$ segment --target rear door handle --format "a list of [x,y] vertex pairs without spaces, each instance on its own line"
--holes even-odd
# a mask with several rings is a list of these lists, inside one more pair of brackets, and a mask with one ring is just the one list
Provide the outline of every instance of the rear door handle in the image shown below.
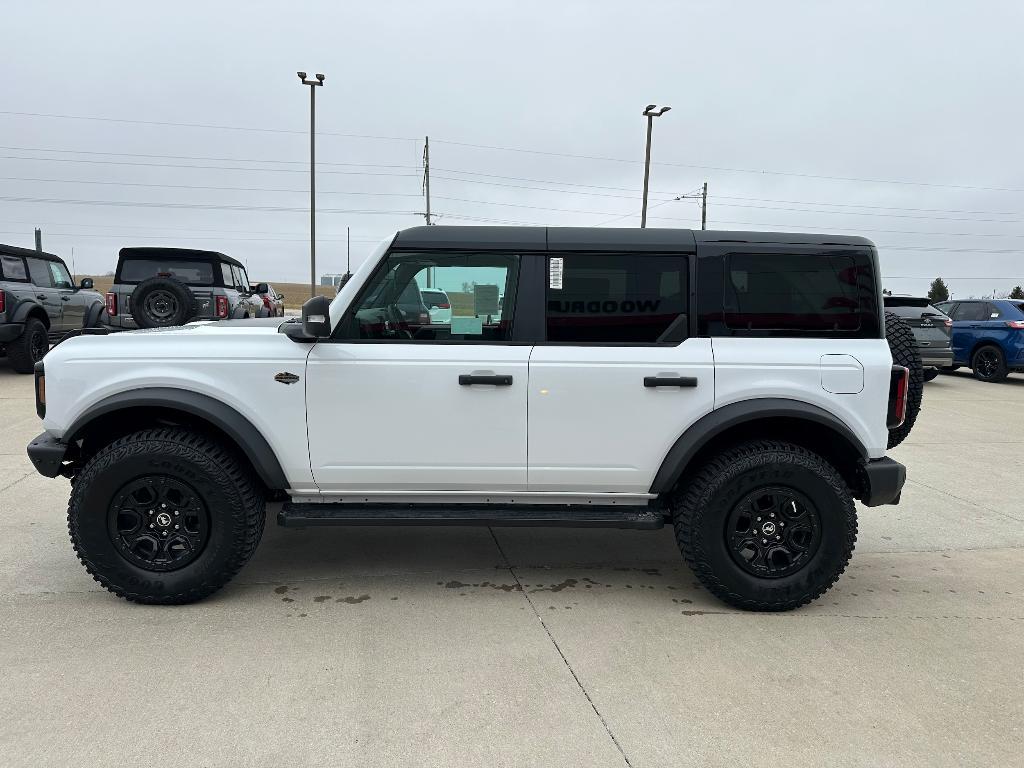
[[464,374],[459,376],[458,381],[460,386],[481,385],[506,386],[511,386],[513,380],[511,375],[482,375]]
[[48,298],[47,295],[43,294],[37,294],[36,298],[40,299],[41,300],[45,300]]
[[70,297],[66,296],[61,296],[61,300],[66,302],[69,301],[70,301]]
[[698,381],[696,377],[675,377],[645,376],[643,382],[644,388],[667,387],[697,387]]

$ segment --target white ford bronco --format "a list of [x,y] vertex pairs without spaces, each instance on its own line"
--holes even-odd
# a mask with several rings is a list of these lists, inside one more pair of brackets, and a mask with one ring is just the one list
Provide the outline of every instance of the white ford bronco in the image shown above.
[[[261,537],[267,501],[280,501],[279,525],[553,525],[656,529],[670,522],[685,560],[708,590],[732,605],[755,610],[789,610],[819,597],[840,577],[853,551],[857,530],[855,498],[867,506],[898,503],[906,469],[884,454],[906,434],[920,401],[920,373],[909,330],[897,323],[887,340],[877,254],[871,242],[859,237],[681,230],[430,226],[405,230],[381,245],[332,300],[310,298],[299,319],[201,322],[173,328],[73,338],[55,347],[36,368],[36,402],[45,430],[27,449],[39,473],[73,478],[68,517],[73,549],[102,586],[131,601],[168,604],[198,601],[224,585],[250,559]],[[444,290],[451,309],[443,318],[418,309],[424,290]],[[406,425],[430,422],[429,435],[411,435]]]

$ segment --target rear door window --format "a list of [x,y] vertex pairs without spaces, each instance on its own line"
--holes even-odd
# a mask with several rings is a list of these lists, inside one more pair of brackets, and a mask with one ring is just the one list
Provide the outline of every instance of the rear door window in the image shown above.
[[954,319],[960,321],[979,321],[987,319],[986,312],[986,304],[983,302],[963,302],[957,307]]
[[153,277],[171,277],[190,285],[213,285],[213,267],[210,262],[153,257],[151,258],[128,258],[122,261],[118,282],[127,283],[138,283]]
[[6,280],[19,281],[28,281],[28,273],[24,261],[21,257],[9,255],[0,256],[0,277]]
[[568,254],[549,257],[546,294],[546,337],[549,342],[572,343],[614,343],[625,344],[680,343],[688,334],[689,270],[687,257],[677,255],[623,254]]
[[27,256],[26,261],[30,277],[33,284],[40,287],[54,287],[50,270],[47,261],[40,259]]

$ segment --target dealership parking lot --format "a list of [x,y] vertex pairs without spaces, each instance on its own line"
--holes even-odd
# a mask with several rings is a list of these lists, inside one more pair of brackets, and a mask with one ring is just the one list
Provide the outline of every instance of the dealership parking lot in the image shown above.
[[724,606],[698,587],[678,554],[670,532],[428,528],[280,529],[270,522],[255,558],[227,588],[201,604],[172,609],[131,605],[99,589],[75,559],[66,532],[67,481],[44,479],[33,472],[24,445],[41,430],[32,403],[32,377],[14,375],[0,359],[0,670],[0,761],[5,765],[253,765],[908,766],[1019,766],[1024,743],[1022,677],[1024,657],[1024,375],[998,385],[978,383],[964,370],[926,386],[924,408],[911,438],[892,455],[908,466],[909,478],[900,506],[861,510],[859,543],[851,567],[833,590],[807,608],[781,615],[746,614]]

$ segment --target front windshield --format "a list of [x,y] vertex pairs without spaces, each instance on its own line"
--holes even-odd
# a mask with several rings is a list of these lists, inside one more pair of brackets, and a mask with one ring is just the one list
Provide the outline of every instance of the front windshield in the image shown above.
[[339,322],[344,312],[345,306],[357,290],[354,286],[362,283],[362,279],[355,279],[356,275],[362,278],[364,272],[372,269],[384,255],[394,239],[392,236],[380,242],[363,263],[359,266],[351,279],[340,289],[331,304],[329,313],[332,329]]

